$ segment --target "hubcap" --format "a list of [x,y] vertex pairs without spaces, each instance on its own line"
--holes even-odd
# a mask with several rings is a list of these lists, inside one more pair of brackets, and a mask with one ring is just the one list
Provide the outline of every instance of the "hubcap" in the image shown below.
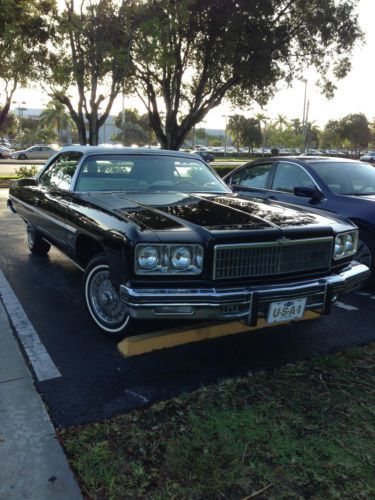
[[368,246],[361,240],[359,240],[358,243],[358,248],[357,253],[355,257],[356,260],[362,264],[363,264],[371,268],[372,262],[372,257],[371,252]]
[[93,311],[100,322],[103,322],[109,326],[113,326],[121,324],[127,317],[125,306],[119,297],[116,291],[113,287],[110,278],[109,270],[101,269],[94,274],[89,284],[89,296]]

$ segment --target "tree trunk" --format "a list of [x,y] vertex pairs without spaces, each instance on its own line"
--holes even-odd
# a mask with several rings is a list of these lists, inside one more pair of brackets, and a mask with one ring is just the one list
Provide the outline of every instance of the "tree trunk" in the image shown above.
[[6,102],[0,113],[0,130],[2,130],[3,126],[6,121],[10,108],[10,99],[7,98]]
[[96,114],[93,110],[89,115],[86,115],[88,119],[89,123],[89,144],[93,146],[97,146],[99,142],[99,125],[97,113]]

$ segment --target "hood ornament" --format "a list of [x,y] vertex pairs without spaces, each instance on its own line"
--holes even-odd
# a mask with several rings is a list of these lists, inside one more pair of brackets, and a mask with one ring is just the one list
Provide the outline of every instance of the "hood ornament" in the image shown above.
[[285,237],[284,235],[283,237],[277,240],[277,243],[282,245],[285,244],[289,243],[291,241],[290,239]]

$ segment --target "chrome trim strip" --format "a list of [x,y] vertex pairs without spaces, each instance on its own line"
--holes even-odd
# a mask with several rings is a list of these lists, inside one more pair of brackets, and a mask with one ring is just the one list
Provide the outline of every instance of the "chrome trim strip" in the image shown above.
[[[144,299],[151,300],[157,298],[177,298],[188,299],[193,301],[199,299],[206,301],[213,299],[227,301],[234,300],[241,297],[245,300],[250,299],[251,293],[256,292],[262,295],[263,299],[278,297],[286,293],[292,294],[301,293],[313,294],[320,293],[324,294],[326,285],[333,286],[337,288],[344,287],[354,281],[360,281],[366,279],[370,273],[366,265],[354,263],[351,268],[346,269],[337,275],[331,275],[320,278],[277,285],[258,285],[246,287],[231,288],[183,289],[152,289],[132,288],[130,283],[120,285],[120,292],[125,299]],[[176,301],[175,305],[180,305]]]
[[9,195],[9,196],[12,200],[16,200],[16,202],[22,205],[26,208],[34,212],[56,224],[64,228],[73,233],[77,233],[77,229],[51,216],[44,213],[44,212],[37,208],[22,201],[13,195]]
[[214,249],[223,250],[240,248],[267,247],[267,248],[276,246],[287,245],[289,246],[294,245],[309,243],[318,243],[332,241],[333,243],[333,237],[329,237],[309,238],[295,240],[286,238],[282,238],[274,241],[266,242],[249,243],[229,244],[219,244],[214,246]]

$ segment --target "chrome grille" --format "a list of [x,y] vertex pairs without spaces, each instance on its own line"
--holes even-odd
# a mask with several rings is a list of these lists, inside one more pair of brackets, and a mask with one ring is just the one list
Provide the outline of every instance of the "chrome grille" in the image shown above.
[[225,279],[259,277],[299,273],[317,270],[324,270],[330,267],[332,255],[333,237],[317,238],[318,239],[288,240],[283,239],[275,242],[263,243],[228,245],[217,245],[214,249],[214,262],[213,279]]

